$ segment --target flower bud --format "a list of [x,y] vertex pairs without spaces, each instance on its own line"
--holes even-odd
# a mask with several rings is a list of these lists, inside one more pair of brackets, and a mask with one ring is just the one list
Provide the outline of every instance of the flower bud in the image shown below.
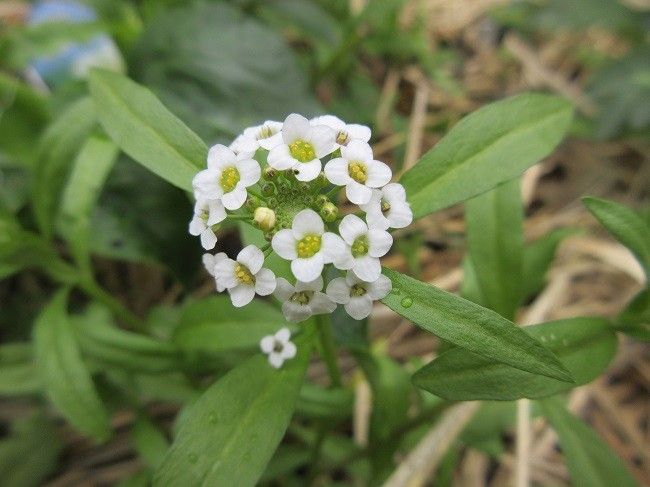
[[316,199],[316,205],[320,208],[322,208],[325,204],[330,203],[331,203],[329,199],[326,195],[320,194],[322,195],[318,195]]
[[275,185],[271,183],[265,183],[264,185],[263,183],[261,190],[263,195],[265,196],[269,196],[274,194],[275,192]]
[[258,207],[254,213],[254,221],[257,226],[262,230],[266,232],[270,231],[275,225],[276,221],[276,216],[274,211],[269,208],[265,207]]
[[263,173],[263,177],[265,180],[269,180],[269,181],[274,179],[278,176],[278,172],[276,169],[269,166],[264,169]]
[[246,208],[250,211],[253,211],[261,205],[260,200],[256,197],[252,195],[249,195],[245,203]]
[[328,202],[322,206],[319,212],[324,221],[329,223],[334,222],[338,218],[339,212],[338,208],[332,203]]

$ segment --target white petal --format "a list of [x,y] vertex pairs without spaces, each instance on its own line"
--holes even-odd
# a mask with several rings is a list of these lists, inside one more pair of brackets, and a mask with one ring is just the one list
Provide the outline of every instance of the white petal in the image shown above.
[[284,344],[288,343],[291,337],[291,333],[288,327],[281,327],[275,334],[275,339],[283,344]]
[[382,190],[377,189],[373,189],[371,198],[369,202],[359,206],[363,211],[367,213],[371,211],[381,211],[381,206]]
[[369,164],[367,166],[367,179],[365,183],[368,187],[378,188],[387,184],[390,180],[392,176],[392,172],[389,166],[382,162],[374,160]]
[[276,280],[275,275],[270,269],[262,268],[255,276],[255,291],[258,295],[262,296],[266,296],[272,294],[276,288]]
[[335,140],[336,134],[333,129],[324,125],[319,125],[317,126],[311,127],[309,139],[313,146],[316,154],[316,157],[320,159],[336,150],[337,146]]
[[373,156],[371,147],[366,143],[359,140],[351,140],[347,146],[341,147],[341,151],[342,157],[350,161],[355,161],[368,162],[372,160]]
[[297,258],[296,247],[296,240],[291,229],[284,229],[277,232],[272,239],[272,247],[275,253],[286,260],[292,260]]
[[264,260],[264,256],[262,252],[259,248],[254,245],[248,245],[241,250],[237,256],[236,260],[240,263],[246,266],[249,270],[254,275],[258,273],[262,267]]
[[353,244],[356,238],[367,233],[368,232],[368,228],[365,222],[355,215],[349,214],[343,218],[339,226],[339,232],[341,236],[349,246]]
[[359,183],[357,181],[351,180],[346,186],[346,195],[349,201],[355,204],[361,205],[369,202],[372,195],[372,191],[370,188]]
[[389,250],[393,243],[393,238],[388,232],[378,229],[369,229],[368,234],[369,249],[368,254],[373,257],[383,257]]
[[323,255],[323,259],[325,263],[330,263],[345,260],[349,252],[348,247],[340,236],[331,232],[327,232],[322,235],[322,241],[321,252]]
[[240,284],[228,290],[230,295],[233,306],[238,307],[242,307],[248,304],[253,300],[255,293],[254,286],[248,285],[244,285]]
[[282,127],[282,122],[277,122],[280,126],[277,133],[267,138],[261,139],[258,141],[260,146],[261,147],[269,151],[283,143],[282,135],[281,131]]
[[209,253],[205,253],[202,257],[202,261],[204,266],[206,270],[210,275],[214,276],[214,268],[216,263],[215,258],[215,256]]
[[267,158],[267,161],[270,166],[278,170],[286,170],[292,168],[296,164],[296,160],[290,155],[288,146],[283,144],[276,146],[272,149],[270,151]]
[[318,277],[322,272],[324,265],[322,257],[319,252],[317,254],[310,258],[305,259],[301,258],[296,259],[291,262],[291,268],[292,272],[297,279],[304,282],[312,281]]
[[202,245],[205,250],[210,250],[214,248],[217,242],[217,238],[213,230],[207,227],[200,235],[200,240]]
[[274,353],[269,354],[268,359],[270,365],[275,368],[278,369],[283,365],[284,360],[280,354],[278,353],[272,352]]
[[344,304],[350,301],[350,288],[346,282],[345,278],[340,277],[334,279],[329,283],[327,287],[326,294],[335,302],[340,304]]
[[287,321],[293,322],[297,323],[303,321],[311,316],[312,314],[310,307],[306,305],[301,305],[295,302],[291,301],[285,301],[282,306],[282,311]]
[[309,121],[301,115],[292,112],[284,121],[282,131],[282,136],[284,143],[288,145],[298,139],[306,140],[308,136],[310,128]]
[[261,171],[260,166],[258,162],[252,159],[243,159],[236,162],[236,167],[240,175],[240,181],[243,185],[247,187],[252,185],[258,182],[261,176]]
[[273,351],[275,343],[275,339],[273,335],[270,335],[263,337],[260,342],[260,350],[266,354],[270,354]]
[[358,277],[367,282],[375,281],[381,273],[381,267],[379,259],[366,255],[362,257],[354,259],[354,264],[352,268],[353,271]]
[[326,294],[319,292],[315,292],[311,300],[310,301],[309,306],[313,314],[325,314],[332,313],[336,308],[336,303],[331,300]]
[[349,287],[351,287],[356,284],[362,283],[366,282],[362,280],[351,271],[346,272],[345,280]]
[[354,264],[354,258],[352,255],[350,247],[346,245],[345,251],[340,255],[332,262],[337,269],[344,270],[348,270],[352,268]]
[[202,170],[194,176],[192,183],[195,195],[197,199],[201,198],[208,199],[218,199],[223,193],[222,187],[218,184],[220,173],[218,170],[210,169]]
[[346,312],[353,318],[357,320],[362,320],[369,316],[372,310],[372,300],[367,294],[362,296],[358,296],[352,297],[348,303],[344,305]]
[[308,282],[296,281],[295,291],[303,291],[307,290],[314,291],[321,291],[323,288],[323,279],[320,275],[315,279]]
[[247,191],[238,184],[236,188],[232,191],[228,193],[223,194],[222,199],[223,204],[226,209],[231,210],[235,210],[241,208],[245,201],[247,197]]
[[293,237],[298,241],[308,234],[322,235],[324,231],[324,224],[320,216],[314,210],[306,209],[299,212],[294,218],[292,224],[292,229]]
[[190,222],[189,227],[189,233],[194,236],[198,236],[206,229],[206,225],[204,221],[198,216],[194,216]]
[[360,140],[364,142],[369,142],[371,135],[371,131],[369,127],[363,125],[355,124],[347,124],[346,131],[351,139],[355,139]]
[[335,116],[331,115],[324,115],[312,119],[310,122],[312,126],[321,125],[325,125],[336,131],[342,130],[346,128],[346,124],[342,120]]
[[391,222],[383,214],[380,210],[376,210],[372,210],[367,212],[366,217],[367,223],[368,221],[368,226],[373,228],[385,230],[389,228]]
[[296,179],[300,181],[305,182],[311,181],[317,178],[321,171],[322,167],[321,161],[318,159],[313,159],[312,161],[301,163],[296,164],[293,169],[298,172],[296,175]]
[[207,223],[208,227],[219,223],[225,219],[227,215],[225,209],[221,200],[209,200],[208,203],[209,215]]
[[341,186],[348,184],[353,179],[349,176],[348,169],[348,160],[341,158],[335,158],[327,162],[325,166],[324,171],[326,178],[333,184]]
[[385,186],[382,190],[383,195],[391,205],[395,202],[406,202],[406,193],[404,188],[401,184],[397,183],[390,183]]
[[408,203],[403,202],[401,203],[396,203],[392,205],[386,216],[387,220],[391,228],[402,228],[406,227],[411,224],[413,220],[413,216],[412,211]]
[[236,157],[233,151],[229,148],[221,144],[217,144],[209,149],[207,160],[207,164],[208,168],[222,168],[231,165],[236,161]]
[[234,271],[236,264],[234,260],[227,258],[217,263],[214,268],[214,273],[215,277],[219,282],[223,286],[227,288],[231,288],[237,285],[238,281],[234,275]]
[[290,342],[288,342],[283,348],[281,355],[284,360],[290,359],[294,357],[295,357],[296,353],[297,353],[297,349],[294,343]]
[[378,300],[384,298],[391,291],[392,287],[392,283],[390,279],[385,275],[381,274],[374,282],[370,282],[366,287],[368,295],[374,300]]
[[294,286],[289,283],[286,279],[279,277],[276,281],[276,287],[273,294],[276,298],[282,302],[286,301],[294,294],[295,290]]

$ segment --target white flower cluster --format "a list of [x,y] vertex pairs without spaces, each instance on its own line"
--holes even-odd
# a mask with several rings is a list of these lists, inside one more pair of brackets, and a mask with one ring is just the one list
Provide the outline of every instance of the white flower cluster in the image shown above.
[[[260,229],[269,243],[261,248],[251,245],[242,249],[234,260],[222,253],[204,255],[204,264],[215,279],[218,291],[228,290],[234,306],[245,306],[257,295],[273,295],[282,302],[282,311],[289,322],[300,322],[316,314],[331,313],[340,303],[355,320],[369,316],[373,301],[385,297],[391,290],[391,281],[381,274],[380,258],[388,252],[393,242],[388,228],[404,228],[412,222],[412,215],[403,186],[390,182],[393,173],[387,165],[375,159],[369,143],[371,133],[368,127],[346,123],[330,114],[309,120],[299,114],[291,114],[282,122],[268,121],[259,126],[247,128],[230,146],[216,145],[209,150],[207,168],[194,176],[193,185],[196,204],[189,231],[200,238],[205,250],[213,249],[217,241],[216,231],[226,218],[246,222]],[[265,260],[273,252],[289,262],[295,282],[276,277],[272,271],[264,267]],[[358,213],[339,217],[339,208],[334,197],[343,186],[348,200],[361,208]],[[325,286],[326,268],[331,265],[342,272]],[[262,344],[263,351],[272,350],[269,339]],[[286,343],[284,332],[279,342]],[[273,363],[281,363],[280,358],[275,358]]]

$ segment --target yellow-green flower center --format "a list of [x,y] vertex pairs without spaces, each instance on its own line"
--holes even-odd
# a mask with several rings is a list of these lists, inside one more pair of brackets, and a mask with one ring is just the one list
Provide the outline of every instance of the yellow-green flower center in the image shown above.
[[293,141],[289,146],[289,150],[292,157],[300,162],[309,162],[316,158],[315,148],[311,143],[300,139]]
[[388,212],[391,208],[391,206],[389,202],[382,198],[381,201],[380,206],[381,204],[381,209],[382,213],[384,213]]
[[363,162],[359,161],[355,161],[348,164],[348,172],[350,176],[356,181],[362,184],[366,182],[367,178],[367,167]]
[[265,126],[267,125],[261,127],[260,131],[257,137],[257,140],[265,139],[275,135],[276,131],[274,131],[274,129],[269,126]]
[[294,293],[290,298],[290,301],[297,303],[301,305],[305,305],[309,303],[314,293],[313,291],[305,290],[307,291],[302,291]]
[[337,143],[344,146],[348,144],[349,140],[349,135],[344,131],[339,131],[336,136],[336,143]]
[[309,258],[313,256],[320,250],[321,246],[321,236],[314,234],[308,234],[297,242],[296,249],[297,254],[299,258]]
[[351,296],[361,296],[365,295],[367,291],[366,290],[361,284],[357,283],[352,286],[350,292]]
[[365,235],[361,235],[355,239],[351,247],[351,251],[352,255],[356,258],[361,257],[367,254],[369,250],[369,246],[368,237]]
[[225,168],[222,172],[220,180],[220,184],[225,194],[226,193],[230,192],[234,190],[237,184],[240,180],[240,174],[237,168],[233,166]]
[[239,263],[237,263],[234,270],[235,276],[240,283],[247,285],[251,285],[255,283],[255,278],[247,267]]

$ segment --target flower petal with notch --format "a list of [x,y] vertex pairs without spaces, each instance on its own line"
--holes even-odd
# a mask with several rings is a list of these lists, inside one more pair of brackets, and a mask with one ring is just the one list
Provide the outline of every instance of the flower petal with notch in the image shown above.
[[375,281],[381,273],[381,265],[379,259],[389,251],[393,241],[392,236],[384,230],[376,228],[369,228],[365,222],[355,215],[345,215],[339,226],[339,232],[346,244],[346,253],[339,259],[334,261],[334,265],[340,269],[350,269],[361,279],[367,282]]
[[323,115],[310,120],[311,125],[325,125],[331,128],[335,133],[335,142],[338,147],[346,146],[350,141],[355,140],[367,143],[370,139],[371,135],[371,131],[369,127],[357,124],[347,124],[336,116],[330,115]]
[[278,278],[274,296],[282,302],[282,311],[286,319],[291,322],[301,322],[314,315],[319,314],[329,314],[335,310],[336,304],[325,294],[321,292],[323,287],[323,280],[320,275],[315,280],[308,282],[297,281],[295,285],[291,285],[285,278]]
[[215,268],[218,263],[227,258],[227,256],[223,251],[214,255],[207,253],[203,254],[202,261],[206,270],[209,274],[215,278],[216,288],[218,292],[222,292],[226,288],[218,280],[215,275]]
[[381,299],[389,293],[392,287],[391,281],[385,275],[380,275],[375,281],[369,282],[364,281],[355,275],[354,272],[348,271],[345,278],[342,277],[333,279],[328,285],[326,292],[329,298],[335,302],[343,305],[347,313],[354,319],[359,320],[366,318],[371,313],[372,309],[373,301]]
[[282,143],[282,122],[266,120],[263,124],[244,129],[243,133],[236,138],[230,146],[233,151],[239,155],[245,155],[251,158],[259,148],[269,150]]
[[220,200],[198,200],[195,204],[193,217],[189,225],[189,233],[194,236],[200,236],[201,243],[204,249],[209,250],[213,249],[217,241],[217,237],[213,227],[222,221],[226,218],[226,213],[223,205]]
[[251,302],[255,294],[266,296],[272,294],[276,287],[276,279],[274,273],[268,269],[262,267],[264,260],[264,256],[261,250],[252,244],[241,250],[235,260],[227,258],[219,261],[214,268],[214,274],[218,283],[228,290],[234,307],[241,307]]
[[394,228],[403,228],[411,224],[413,217],[412,211],[406,199],[406,193],[404,188],[401,184],[395,183],[390,183],[380,189],[373,190],[373,193],[369,202],[360,206],[362,210],[366,212],[366,218],[370,226],[383,229]]

